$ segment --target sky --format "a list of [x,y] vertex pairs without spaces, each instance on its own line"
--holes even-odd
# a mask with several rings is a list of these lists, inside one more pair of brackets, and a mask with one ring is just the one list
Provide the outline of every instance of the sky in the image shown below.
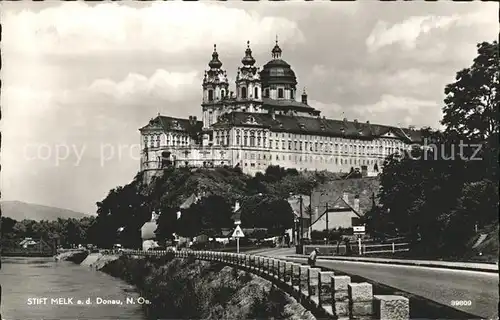
[[261,66],[271,59],[271,51],[277,34],[284,59],[291,65],[297,76],[299,93],[306,87],[310,104],[327,117],[391,125],[439,128],[445,85],[454,81],[456,72],[471,65],[479,42],[494,40],[498,34],[498,5],[494,3],[412,2],[252,2],[122,2],[118,3],[54,2],[1,2],[2,38],[2,120],[1,188],[3,200],[16,200],[70,209],[91,214],[96,212],[96,202],[102,200],[112,188],[129,183],[139,170],[139,129],[159,113],[176,117],[201,116],[201,83],[215,44],[233,89],[236,72],[249,40],[257,66]]

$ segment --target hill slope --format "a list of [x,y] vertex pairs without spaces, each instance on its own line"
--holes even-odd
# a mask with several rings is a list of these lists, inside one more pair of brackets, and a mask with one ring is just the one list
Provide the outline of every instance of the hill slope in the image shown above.
[[57,220],[57,218],[67,219],[72,218],[78,219],[90,216],[83,213],[65,209],[28,203],[17,201],[3,201],[0,203],[2,211],[2,216],[11,218],[19,221],[26,219],[38,221],[43,220]]

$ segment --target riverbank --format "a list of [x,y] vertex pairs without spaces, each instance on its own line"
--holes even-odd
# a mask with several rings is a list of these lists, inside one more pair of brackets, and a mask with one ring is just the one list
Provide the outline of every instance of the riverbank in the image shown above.
[[53,257],[57,261],[69,261],[77,264],[81,264],[89,255],[89,252],[85,250],[80,250],[82,251],[67,251],[59,253]]
[[194,318],[203,319],[247,319],[252,318],[307,319],[312,320],[316,318],[292,297],[273,286],[271,282],[247,272],[228,267],[222,264],[191,259],[176,259],[172,257],[150,258],[135,258],[122,256],[105,264],[100,270],[135,285],[142,296],[152,303],[143,305],[147,317],[151,319],[190,319]]
[[69,261],[98,270],[125,281],[135,286],[141,296],[151,302],[143,305],[143,309],[148,319],[229,319],[268,318],[298,320],[302,319],[315,320],[314,316],[292,297],[275,287],[271,282],[247,272],[228,267],[222,264],[191,259],[177,259],[172,256],[143,258],[84,252],[65,252],[54,257],[58,261]]

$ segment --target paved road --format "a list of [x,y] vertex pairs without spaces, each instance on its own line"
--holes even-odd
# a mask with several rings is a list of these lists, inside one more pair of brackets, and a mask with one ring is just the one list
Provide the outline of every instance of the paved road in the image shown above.
[[[458,309],[488,319],[498,319],[498,302],[499,280],[497,274],[471,271],[454,270],[435,268],[395,265],[379,264],[363,262],[332,261],[318,259],[317,264],[320,266],[363,277],[437,302],[449,306],[453,300],[471,300],[472,306],[455,307]],[[278,249],[257,253],[269,256],[282,257],[293,254],[293,250],[287,249]],[[306,259],[293,259],[293,261],[304,262]]]

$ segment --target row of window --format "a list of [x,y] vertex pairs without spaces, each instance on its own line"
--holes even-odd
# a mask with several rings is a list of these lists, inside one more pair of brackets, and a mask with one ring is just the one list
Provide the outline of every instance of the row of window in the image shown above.
[[144,136],[144,146],[148,148],[151,148],[160,147],[160,145],[175,146],[185,146],[189,145],[189,137],[184,135],[171,135],[165,136],[166,140],[165,139],[165,144],[162,144],[160,139],[161,135],[157,134],[152,134],[154,135],[148,135]]
[[[338,142],[351,145],[349,146],[361,145],[365,145],[392,146],[401,147],[405,145],[402,141],[395,140],[391,139],[382,139],[367,141],[369,140],[355,140],[342,138],[338,137],[322,136],[299,134],[286,133],[270,132],[269,137],[271,138],[275,137],[276,138],[280,137],[283,138],[293,139],[293,141],[298,140],[319,141],[319,142],[323,141]],[[247,134],[250,130],[242,130],[243,134]],[[240,129],[237,129],[235,134],[240,135]],[[257,131],[260,136],[261,132]],[[262,133],[264,136],[265,134],[263,131]]]
[[326,153],[338,153],[342,152],[346,153],[357,154],[370,155],[386,153],[393,153],[397,151],[401,151],[403,149],[403,145],[396,147],[388,147],[368,145],[333,143],[314,142],[304,141],[290,141],[289,139],[287,144],[285,140],[281,140],[281,145],[279,140],[275,140],[273,145],[273,139],[270,139],[270,149],[302,151],[310,151]]
[[[373,165],[379,162],[377,160],[371,159],[343,158],[344,157],[329,157],[325,158],[320,156],[300,156],[302,155],[292,157],[292,155],[288,155],[288,161],[292,161],[292,158],[295,163],[300,162],[300,163],[305,162],[316,162],[328,164],[343,165]],[[273,160],[271,155],[250,153],[244,153],[244,160]],[[276,161],[286,161],[286,155],[276,155]],[[238,152],[236,155],[236,159],[240,159],[240,155]]]
[[[248,95],[248,88],[244,86],[243,85],[240,89],[240,96],[242,99],[246,99]],[[214,101],[215,99],[214,94],[214,90],[209,88],[208,93],[208,101]],[[277,95],[278,98],[285,98],[284,89],[282,88],[278,88]],[[255,87],[253,91],[253,98],[258,99],[259,99],[259,88]],[[270,93],[269,88],[265,88],[264,93],[264,97],[268,98],[270,97]],[[295,99],[294,93],[294,89],[289,89],[290,95],[290,99]],[[226,93],[224,89],[222,89],[221,92],[221,98],[224,98]]]
[[[244,86],[240,88],[240,96],[243,100],[244,99],[248,98],[248,91],[247,87],[244,87]],[[208,101],[214,101],[215,99],[214,95],[214,91],[213,89],[209,89],[208,92]],[[258,99],[259,99],[259,88],[257,87],[255,87],[253,91],[253,98]],[[224,98],[226,93],[224,89],[222,89],[221,92],[221,98]]]
[[[284,89],[282,88],[278,88],[278,93],[277,97],[280,98],[285,98],[284,91]],[[264,91],[264,96],[265,98],[269,98],[270,96],[270,90],[269,88],[265,88]],[[289,89],[290,93],[290,99],[295,99],[294,92],[294,90],[293,89]]]

